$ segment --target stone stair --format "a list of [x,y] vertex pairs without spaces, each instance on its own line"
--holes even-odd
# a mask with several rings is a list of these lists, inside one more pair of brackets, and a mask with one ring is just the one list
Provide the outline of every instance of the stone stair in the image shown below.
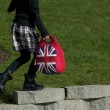
[[15,91],[13,95],[13,99],[14,103],[12,104],[0,104],[0,110],[110,110],[110,85],[86,85],[84,86],[71,86],[63,88],[45,88],[44,90],[34,91]]

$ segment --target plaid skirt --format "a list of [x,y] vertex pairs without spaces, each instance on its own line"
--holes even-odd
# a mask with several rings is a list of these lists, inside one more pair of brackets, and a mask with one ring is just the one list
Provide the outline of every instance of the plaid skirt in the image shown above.
[[38,47],[39,38],[38,33],[36,33],[34,29],[26,26],[21,26],[15,23],[14,23],[12,27],[12,42],[13,50],[18,51],[25,49],[32,53],[35,53],[36,51],[37,45]]

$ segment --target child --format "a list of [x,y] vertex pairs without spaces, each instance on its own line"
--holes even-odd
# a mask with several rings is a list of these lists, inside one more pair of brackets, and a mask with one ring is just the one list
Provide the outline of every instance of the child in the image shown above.
[[39,13],[38,0],[12,0],[7,11],[10,12],[14,12],[12,11],[16,10],[15,20],[14,18],[12,28],[12,33],[13,49],[20,52],[20,57],[15,60],[4,72],[0,74],[0,92],[4,93],[4,94],[6,93],[5,89],[5,85],[7,81],[12,79],[12,78],[11,74],[16,71],[19,67],[26,63],[30,60],[30,56],[32,52],[34,56],[31,63],[29,68],[27,74],[25,74],[25,79],[23,87],[23,90],[40,90],[44,88],[44,86],[43,85],[39,85],[35,82],[34,77],[35,79],[37,69],[35,65],[34,67],[35,54],[38,42],[39,42],[38,35],[35,31],[35,25],[37,25],[37,27],[39,30],[44,40],[47,39],[49,39],[49,35],[42,22],[40,18]]

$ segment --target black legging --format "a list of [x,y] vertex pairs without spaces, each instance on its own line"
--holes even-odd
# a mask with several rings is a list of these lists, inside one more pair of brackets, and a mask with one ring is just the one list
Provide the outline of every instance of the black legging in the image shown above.
[[[30,58],[31,54],[31,53],[26,50],[21,50],[20,53],[21,54],[19,58],[18,58],[8,67],[6,71],[9,70],[10,70],[11,74],[12,73],[15,71],[21,66],[29,61],[31,57]],[[28,74],[35,75],[37,70],[37,66],[34,65],[35,57],[35,53],[34,56],[28,70]]]

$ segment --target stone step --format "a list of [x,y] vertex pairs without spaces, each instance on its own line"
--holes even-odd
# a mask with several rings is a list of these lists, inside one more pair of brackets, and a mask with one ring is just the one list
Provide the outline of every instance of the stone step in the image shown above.
[[64,101],[59,101],[52,104],[47,103],[49,104],[36,105],[32,104],[24,105],[10,104],[3,104],[1,105],[0,103],[0,110],[89,110],[90,108],[89,103],[82,100],[62,100]]
[[63,100],[65,101],[60,101],[50,105],[45,106],[45,110],[90,110],[90,107],[89,102],[85,102],[84,100]]
[[0,110],[44,110],[44,107],[39,105],[23,105],[9,104],[0,104]]
[[69,99],[93,99],[105,97],[109,97],[110,95],[110,85],[87,85],[83,86],[75,86],[65,87],[68,100]]
[[105,98],[97,99],[91,102],[91,110],[110,110],[110,97]]
[[62,100],[64,100],[65,96],[65,92],[63,88],[45,88],[45,89],[37,91],[15,91],[14,94],[14,103],[23,105],[24,104],[34,104],[47,103],[54,102]]

